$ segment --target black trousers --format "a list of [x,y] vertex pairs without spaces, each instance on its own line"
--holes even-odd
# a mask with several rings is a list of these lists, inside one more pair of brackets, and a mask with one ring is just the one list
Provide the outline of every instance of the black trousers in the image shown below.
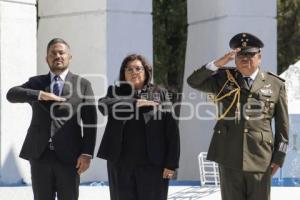
[[258,172],[245,172],[241,170],[238,170],[227,168],[219,164],[220,177],[221,189],[222,200],[270,200],[271,174],[271,169],[264,173]]
[[108,174],[111,200],[167,200],[169,180],[162,178],[163,174],[163,168],[158,166],[150,165],[139,165],[131,166],[119,164],[107,161]]
[[53,200],[57,197],[58,200],[78,200],[79,192],[79,186],[80,178],[77,172],[76,166],[72,165],[67,165],[60,162],[56,157],[55,152],[47,149],[44,153],[40,159],[30,159],[31,173],[32,185],[34,196],[34,200]]

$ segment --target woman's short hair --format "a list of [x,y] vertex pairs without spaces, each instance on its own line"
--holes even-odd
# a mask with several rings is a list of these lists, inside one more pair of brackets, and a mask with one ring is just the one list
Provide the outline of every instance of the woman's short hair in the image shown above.
[[119,76],[119,81],[125,81],[125,70],[128,64],[129,63],[136,60],[139,60],[142,64],[144,68],[145,74],[145,80],[144,85],[148,85],[150,82],[152,78],[152,68],[145,58],[145,57],[139,54],[131,54],[127,56],[123,59],[121,66]]

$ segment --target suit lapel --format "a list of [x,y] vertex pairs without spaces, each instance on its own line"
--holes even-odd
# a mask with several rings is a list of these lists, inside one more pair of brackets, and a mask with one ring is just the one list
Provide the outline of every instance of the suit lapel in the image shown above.
[[[42,90],[46,92],[51,92],[50,88],[51,84],[51,78],[50,73],[47,74],[41,77],[41,79],[39,83],[41,88],[39,89]],[[43,108],[44,109],[48,112],[49,112],[51,104],[51,102],[45,101],[39,101],[39,103]]]
[[45,92],[51,92],[50,85],[51,87],[51,77],[49,72],[45,77],[44,76],[45,80],[41,80],[43,81],[41,82],[45,84],[43,88]]
[[241,88],[245,88],[245,89],[249,90],[249,88],[241,73],[238,71],[236,71],[236,79],[238,83],[238,84]]
[[257,76],[254,81],[250,91],[253,92],[257,91],[259,89],[264,86],[265,77],[264,73],[260,70]]
[[249,86],[245,79],[246,78],[242,78],[242,82],[243,88],[248,89],[246,90],[250,90]]
[[76,83],[73,83],[74,79],[74,75],[70,72],[68,72],[67,76],[66,76],[64,84],[62,90],[61,96],[66,97],[66,96],[70,96],[71,94],[72,87],[70,86],[73,86],[74,87]]

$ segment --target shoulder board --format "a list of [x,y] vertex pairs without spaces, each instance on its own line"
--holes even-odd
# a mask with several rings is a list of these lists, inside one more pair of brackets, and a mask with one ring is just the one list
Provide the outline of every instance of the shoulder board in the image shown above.
[[284,82],[285,82],[285,79],[284,79],[273,73],[268,71],[267,74],[268,74],[275,77]]

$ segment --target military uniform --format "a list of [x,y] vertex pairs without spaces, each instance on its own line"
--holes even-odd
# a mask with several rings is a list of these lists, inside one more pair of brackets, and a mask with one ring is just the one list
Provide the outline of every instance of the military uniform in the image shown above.
[[[264,200],[269,199],[271,176],[270,164],[274,163],[282,167],[288,144],[288,116],[286,94],[284,80],[269,72],[265,72],[260,69],[251,87],[248,85],[240,72],[235,68],[221,68],[216,71],[209,70],[205,65],[190,75],[187,81],[191,87],[201,91],[214,94],[218,100],[219,114],[220,117],[215,126],[213,135],[208,152],[207,159],[219,163],[220,167],[222,196],[223,200]],[[272,119],[275,119],[275,134],[273,134],[272,127]]]

